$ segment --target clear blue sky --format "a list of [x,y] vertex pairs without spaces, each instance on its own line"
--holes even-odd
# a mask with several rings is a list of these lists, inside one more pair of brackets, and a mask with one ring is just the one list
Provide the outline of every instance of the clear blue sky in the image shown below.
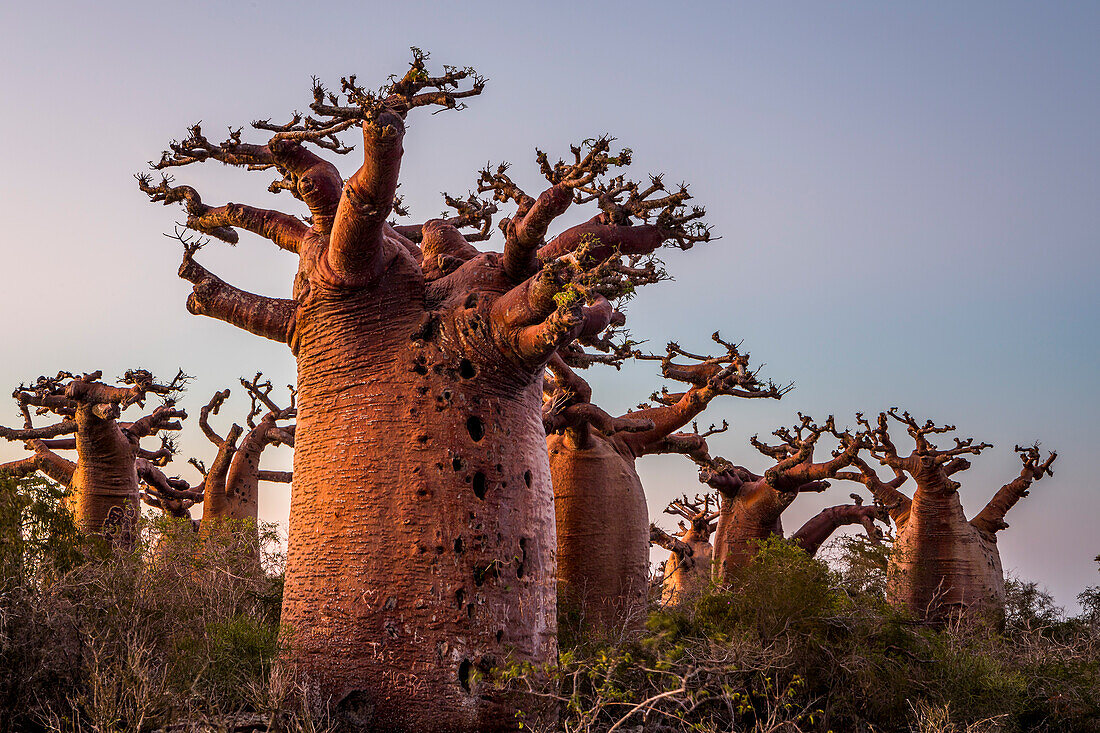
[[[1001,545],[1006,567],[1048,586],[1063,605],[1099,577],[1091,558],[1100,551],[1100,490],[1095,472],[1100,355],[1100,136],[1100,5],[1089,3],[694,3],[687,9],[668,3],[58,3],[6,3],[1,10],[0,152],[0,289],[5,332],[0,387],[62,369],[119,373],[138,364],[168,375],[179,365],[198,377],[184,405],[195,412],[212,392],[262,368],[281,384],[294,379],[288,350],[184,310],[187,285],[175,277],[179,249],[161,235],[182,215],[144,202],[131,177],[196,119],[211,132],[307,106],[311,74],[333,82],[352,72],[372,86],[404,68],[410,44],[429,49],[434,62],[476,66],[491,82],[465,112],[412,117],[401,191],[418,219],[441,211],[440,191],[463,192],[486,161],[510,160],[518,177],[535,186],[534,146],[556,153],[578,140],[608,131],[634,150],[637,174],[658,170],[690,183],[722,240],[666,259],[676,281],[644,291],[629,310],[633,331],[658,346],[670,338],[701,350],[714,329],[744,342],[776,380],[794,380],[798,388],[780,403],[721,403],[707,420],[729,419],[734,429],[713,441],[716,452],[759,466],[746,438],[792,421],[797,409],[850,421],[852,413],[899,405],[997,445],[963,477],[963,501],[971,514],[1018,469],[1011,445],[1038,439],[1061,453],[1056,471],[1010,514]],[[251,236],[235,248],[210,246],[203,262],[243,288],[286,296],[294,260]],[[270,175],[212,169],[181,172],[213,202],[231,200],[286,208],[293,202],[265,193]],[[625,410],[659,386],[652,364],[592,376],[598,400],[609,410]],[[674,493],[699,489],[690,463],[657,457],[640,464],[654,515]],[[790,528],[825,504],[846,500],[847,485],[820,497],[802,497],[785,516]],[[285,519],[289,491],[273,486],[263,494],[263,515]],[[212,451],[192,425],[184,435],[184,454],[210,458]],[[20,447],[0,444],[0,459],[20,455]],[[346,175],[355,167],[354,154],[339,162]],[[0,419],[17,422],[15,408],[3,408]]]

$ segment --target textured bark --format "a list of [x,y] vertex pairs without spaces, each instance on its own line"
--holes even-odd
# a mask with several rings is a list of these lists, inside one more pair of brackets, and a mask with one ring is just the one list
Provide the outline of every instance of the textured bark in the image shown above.
[[594,431],[583,447],[576,446],[569,435],[551,435],[547,438],[557,526],[558,576],[564,597],[583,610],[585,621],[594,632],[617,629],[626,624],[637,626],[644,618],[643,610],[647,599],[649,567],[649,514],[643,489],[635,468],[635,458],[621,441]]
[[[187,417],[185,413],[168,404],[132,423],[118,423],[120,410],[144,399],[148,393],[167,395],[177,391],[185,379],[181,372],[170,386],[157,385],[146,372],[131,372],[127,374],[128,387],[117,387],[99,382],[100,372],[78,377],[63,372],[54,378],[40,377],[35,385],[16,389],[15,396],[25,417],[24,430],[3,429],[1,434],[11,440],[22,439],[35,454],[34,459],[36,468],[69,488],[66,502],[78,527],[86,533],[106,535],[117,545],[128,549],[134,542],[139,503],[139,463],[148,465],[139,441],[161,430],[179,428],[178,418]],[[29,409],[32,405],[62,416],[62,422],[49,428],[33,429]],[[57,449],[76,449],[77,460],[73,462],[59,457],[47,443],[52,441]],[[47,441],[40,436],[75,433],[75,440]]]
[[[538,418],[542,388],[536,374],[477,357],[492,354],[490,343],[462,343],[477,338],[470,308],[442,325],[431,339],[411,341],[424,312],[414,292],[365,293],[354,301],[314,285],[315,298],[299,317],[299,408],[284,619],[294,632],[295,665],[338,704],[411,729],[494,729],[512,716],[497,697],[474,682],[474,675],[510,658],[547,664],[555,654],[553,510],[543,430]],[[464,358],[473,366],[474,377],[462,378]],[[411,275],[413,262],[393,263]]]
[[[180,274],[194,284],[188,308],[290,345],[298,361],[298,411],[283,621],[290,633],[284,672],[303,679],[316,701],[344,718],[351,727],[427,731],[513,728],[517,702],[480,683],[478,673],[510,660],[547,664],[555,655],[554,531],[552,494],[541,413],[541,371],[553,352],[593,327],[586,305],[622,293],[630,280],[606,269],[619,258],[599,236],[563,243],[541,259],[549,224],[583,195],[620,215],[603,233],[611,240],[623,229],[645,228],[650,238],[636,248],[647,253],[669,240],[683,246],[710,238],[697,213],[682,211],[686,192],[664,205],[653,204],[652,193],[619,177],[605,183],[601,176],[630,157],[611,155],[605,137],[575,147],[573,163],[539,161],[551,186],[537,197],[528,196],[505,176],[506,165],[483,173],[477,189],[517,208],[502,224],[504,253],[478,253],[452,224],[485,224],[492,206],[459,201],[463,221],[437,220],[399,232],[386,222],[394,204],[408,111],[421,106],[461,107],[463,99],[480,93],[484,81],[469,69],[449,69],[438,78],[428,74],[419,51],[409,72],[377,94],[343,79],[344,102],[317,85],[309,119],[297,115],[288,125],[254,124],[275,134],[265,146],[242,143],[239,132],[216,146],[194,126],[188,139],[171,145],[157,169],[208,160],[276,170],[285,177],[272,187],[299,195],[311,210],[310,228],[294,242],[300,265],[290,301],[265,298],[230,287],[193,261],[198,243],[183,236],[187,254]],[[223,239],[236,237],[233,225],[273,238],[257,221],[286,221],[251,210],[238,224],[202,203],[195,191],[142,177],[139,184],[156,201],[185,203],[189,227]],[[336,169],[305,150],[308,143],[337,153],[348,152],[336,135],[354,126],[361,128],[363,162],[340,190]]]
[[[882,483],[865,463],[858,463],[860,479],[890,511],[898,530],[887,570],[887,602],[935,624],[961,616],[981,617],[998,623],[1003,617],[1005,595],[1003,571],[997,545],[997,532],[1007,527],[1002,517],[1027,491],[1032,482],[1052,473],[1053,453],[1043,462],[1037,447],[1017,448],[1024,464],[1019,476],[996,493],[986,508],[968,523],[958,493],[960,484],[950,477],[971,465],[962,455],[980,453],[991,445],[957,438],[955,447],[941,450],[930,442],[929,436],[955,430],[953,426],[936,426],[930,421],[920,424],[908,414],[892,410],[879,415],[877,426],[863,420],[862,438],[873,455],[900,475],[910,475],[917,486],[911,499],[904,497],[893,486]],[[900,456],[888,432],[889,418],[906,427],[917,446],[909,456]]]

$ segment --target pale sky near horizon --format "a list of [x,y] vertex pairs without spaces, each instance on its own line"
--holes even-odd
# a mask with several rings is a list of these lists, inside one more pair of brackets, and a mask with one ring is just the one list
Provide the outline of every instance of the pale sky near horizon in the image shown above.
[[[1054,472],[1011,512],[1000,542],[1005,567],[1048,588],[1067,607],[1083,587],[1100,583],[1093,557],[1100,552],[1100,487],[1092,469],[1100,394],[1100,204],[1100,5],[1088,3],[695,3],[686,8],[667,3],[186,3],[6,3],[0,9],[3,65],[0,164],[0,290],[5,331],[0,388],[62,369],[116,375],[137,364],[169,377],[180,366],[197,378],[182,404],[195,415],[212,393],[262,369],[279,385],[294,380],[294,363],[288,349],[184,310],[188,285],[175,277],[179,246],[162,236],[182,214],[144,201],[131,177],[198,119],[213,139],[226,128],[307,107],[312,74],[334,85],[351,72],[372,87],[405,68],[410,44],[430,50],[433,64],[473,65],[490,81],[465,112],[411,116],[400,189],[416,220],[431,218],[443,208],[439,191],[465,192],[485,162],[511,161],[516,177],[536,186],[535,146],[560,155],[577,140],[609,132],[635,151],[634,176],[665,170],[669,181],[687,180],[721,240],[665,258],[675,281],[644,289],[628,309],[632,331],[658,349],[669,338],[700,351],[713,331],[743,342],[770,377],[797,385],[781,402],[718,401],[702,420],[733,425],[711,441],[714,452],[759,469],[763,464],[746,439],[794,421],[797,410],[851,424],[854,412],[899,406],[996,445],[959,478],[969,516],[1019,470],[1011,446],[1037,440],[1060,453]],[[201,261],[235,285],[286,297],[295,262],[254,236],[234,248],[211,244]],[[178,171],[213,203],[230,200],[297,211],[292,200],[265,192],[272,175],[209,167]],[[661,386],[652,363],[589,374],[601,406],[620,413]],[[653,517],[672,528],[660,510],[675,494],[700,490],[689,461],[660,456],[639,462]],[[823,495],[800,497],[783,517],[789,531],[826,504],[845,503],[852,487],[840,483]],[[194,480],[185,456],[213,457],[193,424],[185,432],[177,471]],[[264,487],[262,516],[285,521],[290,490]],[[23,455],[20,445],[2,444],[0,461]],[[270,468],[290,467],[287,451],[271,455]],[[16,409],[0,407],[0,424],[17,423]],[[357,166],[354,153],[337,161],[345,176]],[[226,422],[247,409],[239,393]]]

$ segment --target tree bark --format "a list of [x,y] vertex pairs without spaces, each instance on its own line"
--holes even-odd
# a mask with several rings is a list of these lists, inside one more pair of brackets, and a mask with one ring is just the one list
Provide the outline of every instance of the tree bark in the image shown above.
[[644,618],[648,587],[649,559],[649,518],[645,495],[635,467],[635,458],[622,443],[591,429],[586,447],[577,447],[569,434],[553,434],[547,437],[557,525],[558,580],[563,597],[582,608],[586,622],[595,633],[638,627]]
[[347,292],[315,283],[298,319],[298,415],[283,620],[293,632],[294,664],[311,686],[349,716],[411,730],[493,730],[510,725],[514,712],[499,695],[477,681],[478,672],[511,661],[550,664],[556,652],[552,494],[541,413],[541,380],[537,374],[496,358],[471,322],[475,308],[442,323],[428,338],[413,340],[425,315],[417,268],[401,247],[390,265],[392,281],[403,280],[392,270],[403,271],[406,288]]
[[913,497],[907,520],[899,526],[887,571],[887,600],[892,606],[908,609],[921,618],[935,622],[942,622],[961,613],[990,614],[994,617],[1003,612],[1005,597],[1003,573],[995,535],[985,535],[967,522],[957,491],[948,492],[923,489],[919,486]]
[[764,485],[756,489],[743,490],[733,497],[723,493],[717,527],[713,538],[714,572],[719,582],[727,582],[740,569],[748,565],[757,552],[756,543],[776,535],[782,537],[783,533],[780,516],[794,498],[796,494],[782,494]]

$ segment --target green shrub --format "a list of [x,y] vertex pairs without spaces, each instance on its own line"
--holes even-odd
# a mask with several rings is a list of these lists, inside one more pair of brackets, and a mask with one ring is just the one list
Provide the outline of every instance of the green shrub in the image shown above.
[[[525,689],[528,685],[562,700],[562,730],[599,732],[620,724],[619,730],[706,731],[949,731],[1100,730],[1100,713],[1094,692],[1100,688],[1100,652],[1095,635],[1082,622],[1060,622],[1057,632],[1033,622],[1000,630],[977,624],[943,629],[929,628],[887,607],[880,596],[884,554],[878,546],[852,542],[854,557],[840,556],[836,572],[785,541],[773,539],[763,543],[753,562],[731,579],[727,588],[714,588],[693,604],[677,608],[656,608],[650,616],[645,637],[611,646],[582,638],[563,648],[559,665],[552,670],[509,669],[500,674],[500,684]],[[1021,583],[1017,615],[1035,619],[1049,619],[1051,607],[1039,590]]]

